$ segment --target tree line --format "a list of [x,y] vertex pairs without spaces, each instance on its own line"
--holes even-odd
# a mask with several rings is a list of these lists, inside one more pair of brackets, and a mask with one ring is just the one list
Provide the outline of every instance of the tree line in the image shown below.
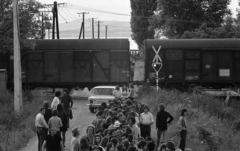
[[136,42],[140,49],[143,48],[143,43],[144,39],[158,39],[163,36],[170,39],[181,39],[214,38],[240,38],[240,11],[237,9],[237,15],[234,19],[232,16],[232,13],[228,6],[230,4],[230,0],[131,0],[131,19],[132,39]]

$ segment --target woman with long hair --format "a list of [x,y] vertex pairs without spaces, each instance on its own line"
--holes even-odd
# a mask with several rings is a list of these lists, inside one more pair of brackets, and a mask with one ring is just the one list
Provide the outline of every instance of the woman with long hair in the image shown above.
[[60,128],[61,136],[62,134],[63,144],[65,148],[65,143],[66,137],[65,139],[67,129],[68,119],[66,111],[64,110],[62,104],[58,104],[57,106],[58,116],[61,120],[62,121],[62,125],[64,125]]
[[90,146],[86,137],[82,137],[80,140],[80,151],[91,151]]

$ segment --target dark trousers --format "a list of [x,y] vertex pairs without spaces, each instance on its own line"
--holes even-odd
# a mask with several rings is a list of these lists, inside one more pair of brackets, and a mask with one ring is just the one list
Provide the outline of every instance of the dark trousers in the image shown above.
[[180,133],[180,141],[179,148],[183,151],[185,150],[186,142],[187,135],[187,131],[185,130],[181,130]]
[[46,149],[46,151],[61,151],[61,149]]
[[144,138],[151,137],[151,125],[146,125],[140,124],[141,137],[142,136]]
[[44,140],[47,135],[47,130],[48,129],[44,128],[37,127],[37,131],[38,143],[38,151],[42,151],[42,147]]

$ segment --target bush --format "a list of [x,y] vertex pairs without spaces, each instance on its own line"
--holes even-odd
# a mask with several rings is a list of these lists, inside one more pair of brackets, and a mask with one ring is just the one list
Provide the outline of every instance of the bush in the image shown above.
[[19,115],[14,112],[13,103],[14,105],[13,98],[13,94],[9,93],[5,95],[1,95],[0,100],[1,107],[0,114],[0,148],[5,151],[14,151],[19,149],[24,146],[23,145],[27,143],[30,138],[34,135],[35,135],[35,131],[34,120],[40,106],[42,105],[43,101],[47,100],[50,98],[47,96],[35,96],[29,91],[23,93],[23,108]]

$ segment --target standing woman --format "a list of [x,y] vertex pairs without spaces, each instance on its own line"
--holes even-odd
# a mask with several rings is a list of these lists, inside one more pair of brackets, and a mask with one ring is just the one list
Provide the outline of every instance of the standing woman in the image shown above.
[[52,110],[56,110],[57,108],[57,106],[60,102],[59,97],[60,99],[61,93],[62,92],[58,91],[55,93],[55,96],[51,104],[51,108]]
[[113,90],[113,95],[116,99],[120,99],[122,95],[122,93],[118,85],[117,85],[114,91]]
[[179,148],[183,151],[185,150],[186,143],[187,131],[187,124],[185,116],[187,115],[187,109],[182,109],[181,112],[181,114],[177,125],[180,130],[180,141]]
[[80,140],[80,150],[78,151],[91,151],[91,146],[88,142],[87,138],[86,137],[82,137]]
[[135,99],[135,93],[134,86],[131,82],[129,85],[129,93],[128,97],[131,101]]
[[65,148],[65,137],[67,129],[68,120],[66,111],[64,110],[62,104],[58,104],[57,106],[58,116],[60,118],[62,122],[62,128],[61,126],[60,130],[63,140],[63,144]]
[[122,90],[122,96],[123,98],[127,98],[129,93],[128,91],[128,87],[127,89],[126,85],[123,85]]

